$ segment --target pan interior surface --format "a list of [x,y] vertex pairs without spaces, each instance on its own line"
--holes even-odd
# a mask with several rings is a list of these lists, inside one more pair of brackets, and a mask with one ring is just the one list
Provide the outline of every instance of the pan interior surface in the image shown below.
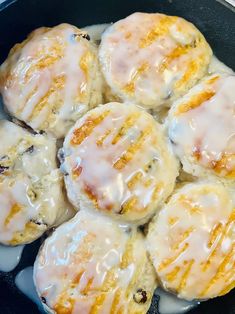
[[[185,1],[181,0],[102,0],[83,1],[73,0],[12,0],[7,0],[0,5],[0,65],[6,57],[10,49],[14,44],[23,40],[29,32],[38,27],[43,26],[53,26],[65,22],[81,27],[88,25],[114,22],[136,11],[149,12],[156,12],[179,16],[188,20],[195,24],[207,39],[217,57],[228,66],[235,70],[235,14],[233,9],[222,1],[208,0],[189,0]],[[17,273],[26,267],[33,265],[38,249],[43,240],[42,238],[26,246],[23,252],[21,260],[16,269],[9,273],[0,272],[0,314],[36,314],[40,313],[36,305],[19,292],[14,283],[14,279]],[[202,302],[201,305],[191,311],[190,313],[201,314],[235,314],[235,291],[232,291],[225,296],[206,302]],[[153,301],[148,314],[153,314],[158,313],[157,308],[157,296]]]

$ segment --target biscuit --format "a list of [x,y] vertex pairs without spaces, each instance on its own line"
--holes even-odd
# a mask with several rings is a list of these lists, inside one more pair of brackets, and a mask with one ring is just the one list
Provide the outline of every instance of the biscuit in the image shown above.
[[222,184],[209,182],[198,182],[185,185],[172,195],[169,201],[162,209],[150,225],[147,237],[147,246],[157,274],[161,284],[165,289],[177,294],[178,297],[188,300],[196,299],[203,300],[224,295],[234,288],[235,282],[235,218],[234,201],[231,196],[230,191],[225,189]]
[[102,82],[97,57],[97,48],[89,40],[88,34],[72,25],[66,24],[62,24],[52,28],[40,28],[32,32],[25,41],[16,45],[12,48],[6,61],[1,65],[0,72],[0,89],[6,109],[11,115],[24,122],[37,131],[44,131],[51,134],[57,138],[62,138],[79,117],[83,115],[86,111],[100,103],[102,100]]
[[111,101],[118,98],[124,101],[130,101],[141,106],[146,109],[154,109],[158,110],[164,106],[170,106],[173,101],[182,95],[206,74],[207,70],[212,54],[211,49],[204,37],[194,25],[187,21],[179,17],[173,16],[168,16],[163,14],[135,13],[109,26],[103,34],[99,51],[99,58],[103,74],[107,84],[107,96]]
[[57,228],[51,236],[46,240],[39,253],[34,266],[34,280],[37,291],[44,304],[46,310],[56,314],[85,313],[103,313],[107,314],[130,313],[146,314],[150,305],[152,296],[157,284],[154,270],[152,265],[148,260],[142,235],[128,226],[120,225],[106,216],[94,214],[88,211],[80,211],[72,220]]
[[167,198],[174,188],[175,180],[178,173],[178,164],[169,146],[162,127],[149,114],[132,104],[111,103],[97,107],[90,111],[79,120],[66,136],[63,147],[63,157],[61,169],[65,174],[65,181],[69,199],[76,208],[95,208],[99,211],[105,212],[125,221],[143,223],[147,221],[156,211],[161,203]]

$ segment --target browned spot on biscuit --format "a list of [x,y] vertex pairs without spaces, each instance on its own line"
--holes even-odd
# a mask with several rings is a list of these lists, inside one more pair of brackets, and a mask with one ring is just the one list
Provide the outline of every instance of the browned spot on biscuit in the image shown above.
[[140,75],[144,73],[149,67],[149,64],[146,62],[144,62],[135,72],[132,77],[130,82],[126,84],[123,88],[123,91],[130,94],[133,94],[135,90],[135,84]]
[[72,168],[72,172],[73,178],[75,178],[79,177],[82,171],[82,167],[80,166],[75,167],[73,170]]
[[35,106],[34,109],[31,114],[27,120],[29,121],[32,120],[37,117],[44,107],[49,105],[49,99],[53,94],[58,92],[58,90],[62,90],[64,88],[65,80],[65,75],[62,75],[54,78],[50,87],[46,94],[45,94]]
[[19,115],[23,110],[23,109],[31,99],[36,93],[38,91],[38,87],[36,85],[36,87],[32,89],[26,97],[25,100],[20,104],[19,102],[18,107],[16,113],[16,115]]
[[114,137],[112,141],[113,146],[114,145],[118,143],[119,141],[128,131],[136,122],[140,116],[140,112],[136,112],[128,116],[125,120],[123,124],[119,129],[117,133]]
[[172,62],[173,61],[183,55],[187,54],[192,48],[190,45],[178,45],[180,46],[176,46],[168,55],[167,54],[163,61],[160,65],[159,68],[159,72],[164,72],[165,68],[166,70]]
[[[218,173],[225,173],[224,176],[228,178],[235,178],[235,167],[233,167],[230,169],[228,169],[228,166],[231,161],[235,161],[235,154],[233,154],[223,153],[219,161],[218,159],[217,161],[213,160],[210,165],[213,170]],[[233,162],[232,163],[233,165]]]
[[[234,280],[230,283],[219,292],[218,296],[222,296],[226,294],[231,291],[231,290],[235,288],[235,280]],[[235,269],[235,263],[233,266],[233,269]],[[234,272],[235,272],[234,270],[232,275],[234,278]]]
[[88,294],[91,289],[92,283],[93,285],[94,277],[90,277],[92,278],[89,278],[86,285],[80,292],[82,294],[86,296],[87,294],[88,296]]
[[61,59],[64,55],[64,47],[61,45],[56,41],[54,41],[48,51],[47,49],[46,49],[41,46],[41,49],[37,51],[34,60],[38,61],[34,64],[30,66],[25,75],[25,83],[27,83],[30,79],[34,72],[41,71],[46,68],[49,68]]
[[72,281],[71,286],[71,288],[75,288],[79,283],[81,278],[85,271],[83,270],[81,270],[74,278]]
[[223,226],[221,222],[220,222],[216,224],[213,228],[210,233],[210,238],[209,238],[207,246],[210,248],[211,248],[217,239],[219,235],[220,235],[223,229]]
[[96,193],[96,190],[91,186],[85,183],[84,186],[84,192],[86,193],[90,200],[94,201],[93,202],[96,206],[97,208],[98,204],[98,197]]
[[185,113],[198,107],[201,105],[205,102],[209,100],[215,95],[215,91],[211,90],[205,90],[191,97],[191,99],[186,103],[179,105],[176,115],[179,115]]
[[106,138],[110,135],[111,131],[112,130],[108,130],[104,133],[106,134],[101,135],[96,141],[97,146],[100,146],[100,148],[103,144]]
[[192,227],[188,228],[188,230],[186,230],[178,235],[176,240],[179,240],[175,243],[174,243],[173,247],[172,245],[173,250],[178,250],[180,246],[190,235],[193,231],[194,229],[195,228]]
[[[224,278],[228,270],[227,271],[227,266],[231,263],[235,253],[235,244],[233,244],[230,250],[226,256],[224,258],[220,264],[218,268],[216,273],[205,288],[203,290],[200,294],[200,297],[202,297],[206,295],[207,293],[211,288],[219,279]],[[232,267],[234,266],[233,264]],[[223,293],[223,290],[222,291]]]
[[60,300],[55,305],[53,308],[57,314],[72,314],[75,302],[74,298],[66,296],[61,296]]
[[98,314],[100,311],[101,307],[103,304],[106,298],[106,294],[104,293],[99,294],[97,297],[96,297],[94,302],[89,313],[90,314]]
[[164,259],[160,265],[159,264],[158,271],[161,271],[166,268],[174,262],[179,256],[185,252],[189,245],[188,243],[185,243],[183,247],[177,252],[177,254],[170,258],[168,258]]
[[70,142],[72,146],[73,145],[79,145],[93,132],[94,128],[98,126],[108,115],[110,111],[106,111],[101,114],[101,115],[94,117],[88,116],[83,125],[73,131],[73,135]]
[[195,146],[193,150],[193,156],[198,162],[200,160],[202,155],[201,156],[201,151],[200,147],[196,146]]
[[99,289],[104,292],[108,292],[116,287],[117,283],[117,279],[118,279],[115,268],[117,266],[115,266],[109,270],[106,274],[102,287]]
[[125,39],[127,39],[127,40],[131,38],[132,37],[132,33],[130,32],[126,32],[125,35]]
[[[180,195],[180,198],[179,196],[178,200],[190,213],[191,214],[196,214],[201,212],[201,211],[200,207],[195,204],[193,200],[188,197],[187,197],[184,195]],[[207,193],[207,191],[204,192]]]
[[121,289],[118,289],[115,293],[111,307],[110,312],[110,314],[116,314],[117,312],[118,307],[121,299]]
[[159,184],[156,184],[152,194],[152,201],[154,201],[158,199],[163,190],[164,186],[165,185],[161,182],[157,183]]
[[133,188],[140,180],[143,176],[143,173],[140,171],[137,172],[131,177],[127,183],[127,185],[129,189],[133,189]]
[[[123,305],[118,309],[117,314],[124,314],[125,310],[124,305]],[[141,313],[137,313],[135,314],[139,314]]]
[[234,223],[235,219],[235,211],[234,209],[232,213],[230,216],[228,221],[223,227],[220,233],[220,236],[218,241],[214,248],[210,254],[207,260],[202,265],[202,270],[205,271],[206,271],[211,264],[217,253],[219,253],[222,243],[227,234],[227,233],[231,227]]
[[[177,80],[175,83],[175,88],[178,89],[179,89],[185,86],[193,80],[193,78],[197,79],[198,69],[198,63],[194,60],[192,60],[187,63],[186,70],[181,79]],[[188,86],[191,87],[191,84]],[[196,58],[199,59],[199,57]]]
[[86,51],[83,55],[80,60],[80,67],[84,73],[86,80],[88,80],[89,74],[89,67],[92,62],[93,58],[94,60],[94,56],[90,51]]
[[6,218],[4,224],[6,227],[9,224],[16,214],[23,210],[22,206],[18,205],[20,204],[15,203],[11,208],[9,213]]
[[186,264],[187,265],[185,270],[183,274],[177,289],[179,291],[184,289],[186,285],[188,277],[189,277],[191,269],[195,261],[193,260],[189,260],[191,261],[187,261]]
[[181,268],[178,266],[176,266],[172,271],[166,274],[166,277],[167,281],[172,282],[175,280]]
[[132,160],[135,154],[139,151],[150,134],[152,133],[153,129],[152,127],[147,127],[143,132],[142,130],[139,136],[135,142],[131,144],[124,154],[121,155],[116,161],[113,166],[115,169],[120,170],[124,168],[128,163],[128,162]]
[[127,241],[126,245],[124,253],[123,253],[120,265],[121,270],[122,269],[126,269],[130,264],[134,262],[133,251],[133,239],[131,238]]
[[179,217],[169,217],[168,220],[169,225],[171,225],[171,226],[178,222],[179,221]]
[[139,48],[145,48],[149,46],[161,36],[167,36],[169,33],[169,28],[177,21],[177,17],[171,16],[161,16],[153,28],[149,31],[145,37],[141,38],[140,42],[139,43]]
[[137,210],[138,198],[136,196],[132,196],[121,205],[121,209],[119,213],[120,214],[122,215],[127,213],[128,212],[135,211]]
[[209,85],[211,85],[215,83],[219,78],[219,76],[215,76],[213,77],[206,81],[208,82],[205,82]]

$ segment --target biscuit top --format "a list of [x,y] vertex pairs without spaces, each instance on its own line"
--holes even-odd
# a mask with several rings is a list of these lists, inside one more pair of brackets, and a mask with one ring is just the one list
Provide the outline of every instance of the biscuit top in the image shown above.
[[104,75],[108,84],[112,87],[114,93],[124,99],[135,101],[139,104],[149,108],[154,108],[159,105],[166,103],[177,94],[179,90],[183,90],[191,80],[197,80],[201,70],[203,73],[209,62],[211,54],[211,50],[205,39],[195,26],[182,18],[160,14],[134,13],[126,18],[115,23],[104,32],[101,43],[99,55],[103,70]]
[[[139,275],[143,272],[143,265],[145,264],[146,256],[142,237],[136,233],[135,229],[131,230],[128,226],[118,224],[107,217],[101,215],[97,216],[88,212],[80,211],[72,220],[62,225],[46,240],[44,245],[39,254],[34,267],[34,280],[40,297],[43,298],[46,305],[59,314],[65,313],[69,314],[76,313],[128,313],[129,304],[133,299],[133,288]],[[146,291],[146,299],[142,301],[142,306],[147,301],[148,291]],[[141,311],[138,313],[145,313]]]
[[194,87],[190,92],[174,105],[170,114],[171,119],[169,127],[169,135],[175,146],[176,152],[182,161],[188,158],[191,162],[199,165],[206,169],[210,170],[210,173],[217,175],[224,178],[235,179],[235,95],[234,91],[235,87],[235,76],[229,76],[216,74],[207,78],[200,84]]
[[235,217],[234,204],[228,191],[221,185],[213,183],[196,183],[186,185],[173,195],[167,205],[160,211],[159,215],[150,226],[150,230],[148,236],[148,247],[157,273],[163,287],[174,292],[180,297],[188,300],[195,299],[206,299],[222,295],[228,292],[234,287],[235,279]]
[[[64,150],[65,160],[61,167],[65,174],[65,178],[68,194],[74,202],[74,195],[85,194],[85,196],[97,209],[116,214],[120,217],[129,220],[137,220],[149,217],[168,192],[169,186],[173,188],[177,172],[177,164],[169,149],[161,128],[148,113],[131,104],[110,103],[92,110],[76,123],[67,136],[64,143]],[[81,203],[86,209],[87,203]]]
[[[43,227],[42,221],[45,220],[49,223],[53,223],[58,213],[58,209],[54,200],[61,198],[60,193],[61,193],[60,186],[61,176],[56,169],[55,152],[56,149],[54,141],[48,139],[44,136],[40,135],[33,135],[20,127],[8,121],[0,120],[0,136],[1,140],[0,151],[0,202],[1,206],[0,217],[0,242],[7,244],[18,244],[14,234],[17,232],[33,232],[32,223],[39,223]],[[49,208],[48,217],[39,216],[44,212],[45,214],[45,208]],[[47,189],[50,185],[50,190]]]
[[49,131],[57,137],[65,135],[66,131],[71,124],[71,119],[76,121],[78,117],[89,109],[89,105],[91,84],[90,70],[95,62],[96,57],[91,45],[85,38],[86,34],[72,25],[66,24],[62,24],[52,28],[40,28],[32,32],[25,41],[13,47],[7,59],[1,67],[0,74],[0,88],[3,96],[4,102],[8,110],[19,119],[24,121],[36,130],[44,130]]

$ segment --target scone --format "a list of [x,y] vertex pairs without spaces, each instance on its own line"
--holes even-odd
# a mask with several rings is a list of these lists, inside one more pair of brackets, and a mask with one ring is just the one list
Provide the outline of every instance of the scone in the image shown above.
[[224,181],[234,181],[235,177],[235,92],[235,76],[223,74],[216,74],[207,77],[199,84],[193,88],[183,97],[174,104],[169,115],[169,136],[173,144],[176,153],[180,159],[183,165],[184,171],[199,177],[206,177],[209,175],[215,176]]
[[169,16],[162,14],[134,13],[126,18],[115,23],[108,28],[103,34],[99,51],[99,58],[101,65],[103,74],[109,87],[107,93],[125,101],[131,101],[147,109],[154,109],[159,110],[163,106],[169,106],[173,101],[183,94],[197,82],[206,73],[212,54],[210,47],[203,36],[195,26],[182,18],[174,16]]
[[88,211],[80,211],[72,220],[57,228],[54,232],[45,242],[39,253],[34,266],[34,281],[38,294],[42,301],[46,310],[52,313],[63,314],[93,314],[97,313],[108,314],[147,313],[156,284],[154,269],[147,256],[142,235],[137,232],[135,228],[119,224],[108,217],[101,214],[97,215]]
[[188,300],[197,299],[202,300],[224,295],[234,288],[235,284],[235,220],[234,199],[228,190],[226,190],[222,184],[207,182],[196,182],[198,183],[187,184],[176,192],[150,225],[147,238],[148,248],[157,274],[162,286],[167,290],[175,293],[180,297]]
[[57,223],[58,220],[62,221],[66,219],[65,215],[70,213],[70,207],[66,202],[63,191],[63,179],[56,165],[56,146],[54,141],[42,135],[34,135],[14,124],[8,121],[0,120],[0,137],[1,141],[0,150],[0,202],[1,206],[0,217],[0,243],[11,245],[16,245],[30,242],[36,239],[52,226]]
[[125,221],[143,223],[149,219],[174,188],[175,180],[178,173],[178,164],[170,149],[162,127],[156,122],[150,114],[132,104],[110,103],[98,107],[90,111],[79,120],[66,136],[63,147],[61,169],[64,173],[66,186],[69,199],[76,208],[95,208],[99,211],[105,212]]
[[62,24],[52,28],[40,28],[32,32],[26,40],[12,48],[8,57],[2,65],[0,69],[0,88],[7,111],[16,118],[23,121],[37,131],[44,131],[52,134],[58,138],[64,137],[68,130],[82,114],[102,101],[102,82],[97,57],[97,48],[89,40],[88,34],[69,24]]

